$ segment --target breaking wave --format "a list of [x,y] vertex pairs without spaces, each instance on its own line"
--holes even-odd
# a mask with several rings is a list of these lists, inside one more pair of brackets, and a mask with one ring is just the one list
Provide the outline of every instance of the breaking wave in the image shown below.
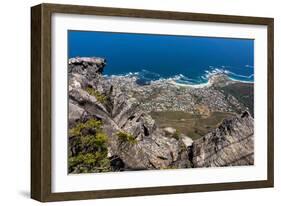
[[[230,79],[237,81],[245,82],[249,82],[250,83],[254,81],[254,74],[252,74],[246,75],[229,71],[234,68],[236,67],[228,66],[223,66],[217,67],[209,66],[208,69],[204,70],[204,71],[201,76],[197,76],[192,78],[187,75],[181,74],[174,75],[169,77],[165,77],[161,76],[161,74],[149,71],[149,70],[144,69],[139,72],[130,72],[125,74],[111,75],[106,77],[135,77],[138,84],[143,85],[150,84],[154,82],[161,81],[167,81],[180,84],[193,85],[203,84],[207,83],[211,75],[212,76],[218,74],[223,74],[227,75]],[[247,65],[245,65],[245,68],[249,68],[253,69],[253,66]],[[241,68],[241,73],[244,71]],[[240,68],[236,69],[234,70],[239,70]]]

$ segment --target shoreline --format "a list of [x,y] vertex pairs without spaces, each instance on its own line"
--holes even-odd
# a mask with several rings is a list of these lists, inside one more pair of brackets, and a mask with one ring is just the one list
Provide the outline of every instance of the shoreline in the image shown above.
[[229,77],[230,80],[238,83],[245,83],[250,84],[254,84],[254,81],[251,81],[239,80]]
[[[174,81],[171,81],[171,83],[177,86],[185,87],[200,88],[209,87],[213,85],[214,83],[211,82],[209,78],[208,82],[204,83],[192,84],[188,84],[178,83]],[[239,80],[231,78],[228,75],[229,82],[232,83],[239,83],[254,84],[254,82]]]
[[200,88],[208,87],[212,86],[212,84],[209,79],[208,82],[204,83],[192,84],[188,84],[178,83],[174,81],[171,81],[170,83],[176,86],[185,87]]
[[[215,82],[211,81],[212,77],[218,77],[222,75],[223,74],[214,74],[210,76],[209,77],[207,82],[198,83],[194,84],[183,83],[175,82],[177,81],[173,78],[172,77],[164,79],[152,80],[147,84],[143,84],[143,85],[136,82],[139,79],[142,79],[137,76],[137,75],[132,74],[127,75],[129,74],[123,75],[106,75],[104,76],[108,79],[113,78],[118,78],[123,79],[121,78],[127,79],[131,79],[137,83],[138,85],[143,86],[155,84],[164,83],[168,83],[175,86],[182,87],[200,88],[211,87],[214,83]],[[240,80],[232,78],[225,74],[224,74],[227,79],[226,80],[230,83],[237,83],[254,84],[254,81],[250,81]],[[219,78],[216,82],[220,82]]]

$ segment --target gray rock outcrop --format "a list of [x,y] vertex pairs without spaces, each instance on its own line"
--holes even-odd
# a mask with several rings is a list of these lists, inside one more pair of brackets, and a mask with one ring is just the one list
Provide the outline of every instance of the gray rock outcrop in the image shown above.
[[238,116],[230,119],[226,119],[220,124],[218,128],[214,129],[212,132],[207,134],[193,143],[193,157],[192,161],[195,167],[211,167],[226,166],[249,165],[254,165],[254,123],[253,119],[248,112],[244,112],[241,116]]

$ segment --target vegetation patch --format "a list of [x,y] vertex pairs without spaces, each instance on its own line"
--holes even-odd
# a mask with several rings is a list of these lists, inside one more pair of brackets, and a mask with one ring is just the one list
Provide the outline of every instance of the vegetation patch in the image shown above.
[[92,129],[100,130],[102,125],[102,122],[98,120],[92,119],[90,119],[84,123],[77,123],[74,127],[69,130],[69,135],[70,137],[74,136],[78,136],[81,135],[81,131],[84,129],[89,129],[94,128]]
[[91,87],[87,87],[85,90],[87,91],[89,95],[96,97],[97,100],[101,103],[102,103],[102,104],[107,102],[108,98],[104,95],[102,94],[98,91]]
[[69,168],[75,170],[72,170],[72,173],[81,173],[100,172],[105,172],[110,171],[110,160],[107,158],[105,158],[107,154],[107,152],[97,152],[93,153],[80,153],[76,156],[72,157],[69,158]]
[[177,129],[172,135],[171,137],[177,140],[181,139],[180,138],[180,133]]
[[[222,90],[225,94],[229,94],[235,97],[238,101],[243,103],[246,107],[248,107],[252,116],[254,116],[254,85],[251,83],[243,83],[239,82],[237,83],[231,84],[223,87],[221,88]],[[239,112],[241,112],[240,110]]]
[[[110,161],[108,157],[107,158],[108,151],[107,147],[108,137],[102,130],[102,122],[94,119],[90,119],[84,123],[77,123],[74,127],[69,130],[69,134],[70,138],[69,143],[69,150],[68,167],[69,173],[81,173],[98,172],[102,172],[111,171]],[[72,144],[70,143],[72,139]]]
[[135,138],[132,134],[124,132],[125,131],[120,131],[116,133],[116,134],[121,142],[128,142],[132,144],[135,144],[137,142]]

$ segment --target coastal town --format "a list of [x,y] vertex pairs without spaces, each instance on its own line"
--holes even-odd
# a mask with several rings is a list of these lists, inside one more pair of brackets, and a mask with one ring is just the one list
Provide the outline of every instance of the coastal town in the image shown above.
[[136,76],[113,76],[106,78],[109,84],[118,86],[122,92],[126,93],[128,96],[136,98],[140,104],[141,108],[146,111],[180,111],[194,113],[199,113],[203,110],[210,112],[233,112],[238,113],[249,108],[238,100],[236,97],[228,93],[224,92],[224,87],[234,84],[246,85],[248,87],[253,87],[252,83],[240,83],[227,78],[226,74],[213,74],[207,84],[197,85],[179,85],[173,81],[169,80],[158,80],[145,85],[138,85]]

